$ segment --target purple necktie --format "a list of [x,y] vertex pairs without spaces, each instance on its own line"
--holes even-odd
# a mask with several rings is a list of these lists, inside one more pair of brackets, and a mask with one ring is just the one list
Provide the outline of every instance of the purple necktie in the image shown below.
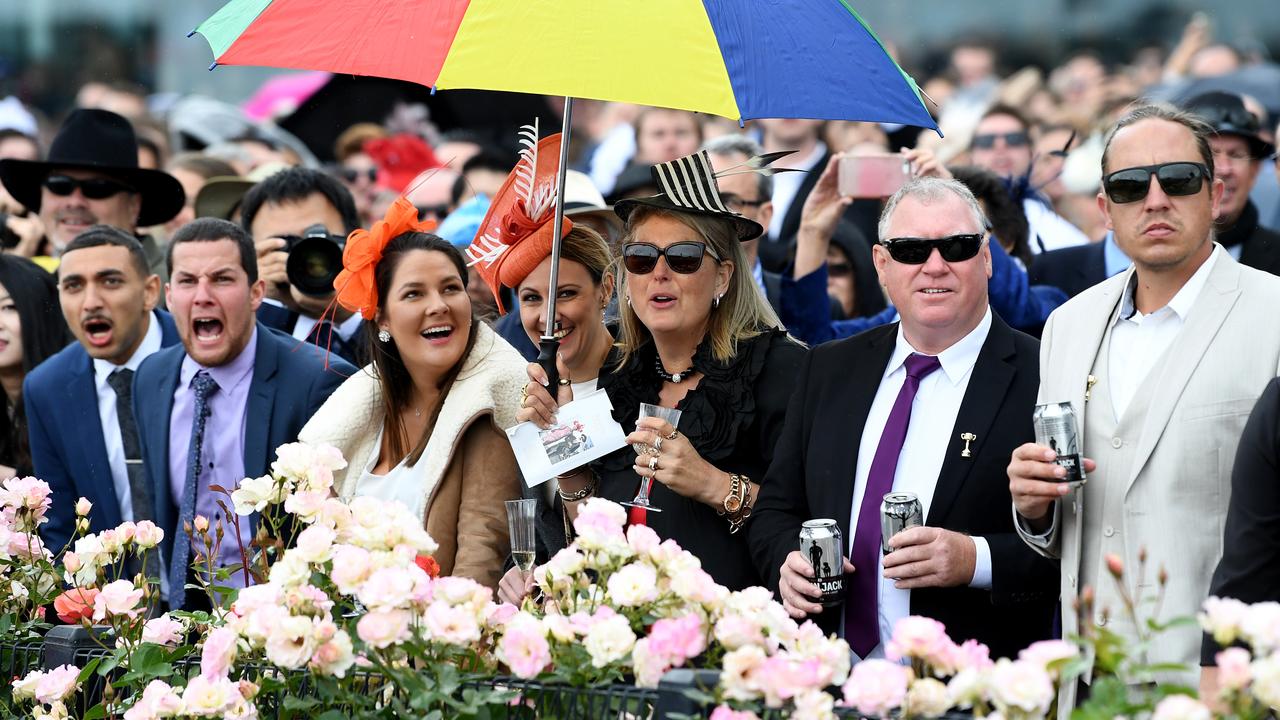
[[878,615],[879,558],[881,550],[880,506],[884,495],[891,492],[898,462],[908,430],[913,402],[922,379],[940,367],[937,357],[912,353],[905,361],[906,377],[886,422],[868,474],[867,484],[860,508],[850,558],[855,568],[845,606],[845,636],[854,652],[864,659],[880,642]]

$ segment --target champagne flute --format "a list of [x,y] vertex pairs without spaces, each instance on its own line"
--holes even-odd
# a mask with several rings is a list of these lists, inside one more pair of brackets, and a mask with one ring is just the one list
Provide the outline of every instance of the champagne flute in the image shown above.
[[[656,417],[665,421],[673,427],[677,427],[681,414],[679,410],[646,403],[642,403],[640,407],[639,418]],[[655,507],[650,503],[649,496],[653,480],[651,475],[646,477],[642,476],[638,492],[631,502],[623,502],[622,505],[641,508],[654,512],[661,512],[660,508]],[[649,443],[635,442],[633,448],[637,454],[642,457],[646,455],[657,455],[657,451]]]
[[537,499],[519,499],[505,501],[507,514],[512,558],[522,573],[529,573],[534,568],[536,553],[535,536]]

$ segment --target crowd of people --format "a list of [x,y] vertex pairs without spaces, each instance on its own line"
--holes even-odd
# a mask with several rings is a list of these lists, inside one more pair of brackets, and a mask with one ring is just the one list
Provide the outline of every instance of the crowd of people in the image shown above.
[[[93,502],[91,532],[148,519],[166,529],[158,580],[170,608],[200,608],[190,529],[203,517],[223,540],[211,562],[231,567],[260,532],[254,519],[227,515],[224,491],[268,472],[278,446],[298,440],[337,447],[349,463],[335,478],[335,492],[402,501],[437,541],[441,572],[474,578],[515,603],[530,595],[533,577],[510,562],[504,499],[537,499],[539,563],[566,547],[583,500],[651,498],[628,517],[691,550],[715,580],[733,589],[765,584],[789,610],[847,638],[858,657],[880,656],[894,621],[911,613],[941,619],[956,640],[977,639],[1001,656],[1096,621],[1127,635],[1105,558],[1164,568],[1164,612],[1190,616],[1211,593],[1252,601],[1280,599],[1280,327],[1269,314],[1280,300],[1280,178],[1274,157],[1278,115],[1247,93],[1178,90],[1252,61],[1193,25],[1166,59],[1145,52],[1123,67],[1077,53],[1046,76],[1031,68],[1000,79],[994,49],[976,42],[955,47],[949,71],[921,83],[946,135],[879,123],[774,119],[737,125],[676,110],[586,101],[577,117],[561,237],[552,237],[559,135],[540,140],[541,154],[524,156],[466,129],[415,133],[371,122],[345,129],[321,167],[267,129],[178,148],[177,133],[126,88],[88,87],[48,142],[20,114],[0,131],[0,388],[0,476],[40,476],[54,491],[44,541],[56,551],[75,537],[77,497]],[[605,391],[627,445],[535,487],[525,481],[504,431],[522,421],[550,429],[564,404]],[[833,518],[845,539],[846,598],[838,608],[825,605],[799,531],[812,518]],[[1073,405],[1088,482],[1076,488],[1032,426],[1038,403]],[[892,154],[905,170],[898,186],[877,197],[844,194],[840,175],[845,160]],[[1214,642],[1180,627],[1149,648],[1151,662],[1205,664],[1202,682],[1213,684]],[[924,525],[881,538],[880,500],[895,490],[919,497]],[[555,384],[534,360],[547,336],[559,339]],[[1088,586],[1097,594],[1097,617],[1080,618],[1072,602]],[[642,403],[681,411],[678,422],[636,415]],[[561,243],[557,286],[551,287],[552,245]],[[1064,708],[1089,687],[1063,687]]]

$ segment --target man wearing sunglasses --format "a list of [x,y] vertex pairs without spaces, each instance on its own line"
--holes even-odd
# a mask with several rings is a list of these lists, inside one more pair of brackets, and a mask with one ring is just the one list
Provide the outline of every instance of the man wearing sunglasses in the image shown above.
[[[1014,450],[1008,471],[1019,533],[1028,545],[1048,557],[1061,559],[1062,633],[1067,637],[1080,631],[1070,602],[1088,585],[1096,592],[1097,621],[1133,640],[1135,630],[1100,610],[1123,606],[1103,559],[1113,553],[1129,568],[1138,568],[1140,551],[1147,553],[1147,568],[1164,568],[1170,580],[1163,590],[1162,618],[1194,615],[1207,595],[1210,577],[1221,551],[1233,460],[1243,426],[1260,392],[1280,371],[1280,325],[1274,318],[1280,302],[1280,278],[1239,264],[1213,240],[1213,221],[1221,206],[1223,183],[1214,177],[1209,127],[1192,115],[1162,105],[1131,109],[1107,136],[1102,157],[1103,190],[1097,200],[1118,245],[1132,259],[1134,267],[1081,293],[1051,315],[1042,336],[1039,402],[1071,402],[1078,417],[1087,483],[1074,491],[1068,487],[1049,447],[1028,442]],[[1200,658],[1201,632],[1195,628],[1178,628],[1157,637],[1148,652],[1150,662],[1191,665]],[[1058,707],[1070,711],[1077,688],[1069,684]],[[1176,680],[1194,682],[1192,673],[1179,673]]]
[[1214,175],[1225,183],[1220,213],[1215,222],[1216,239],[1229,253],[1243,264],[1280,275],[1280,234],[1261,225],[1258,210],[1250,196],[1264,161],[1274,153],[1275,147],[1261,136],[1259,119],[1246,108],[1244,102],[1238,95],[1222,92],[1209,92],[1190,98],[1185,107],[1206,121],[1215,130],[1209,141],[1213,154]]
[[993,172],[1008,182],[1016,199],[1020,200],[1029,225],[1028,243],[1033,253],[1086,244],[1090,239],[1067,220],[1056,214],[1046,198],[1040,196],[1037,188],[1031,186],[1029,178],[1034,164],[1038,159],[1034,156],[1029,123],[1017,109],[1006,105],[995,105],[986,111],[976,127],[970,148],[970,157],[973,164]]
[[[136,136],[128,120],[112,112],[93,109],[80,109],[68,116],[52,143],[47,161],[31,161],[11,159],[0,160],[0,180],[12,196],[41,218],[55,258],[59,256],[77,235],[96,224],[108,225],[137,236],[137,228],[160,225],[177,215],[184,205],[185,195],[180,182],[166,172],[139,168]],[[152,236],[139,236],[151,273],[167,278],[164,250]]]
[[[880,222],[880,243],[873,247],[875,267],[902,321],[813,348],[800,375],[755,509],[749,539],[758,568],[794,618],[814,615],[825,631],[841,630],[859,658],[881,656],[895,620],[913,613],[940,620],[956,640],[975,638],[989,646],[994,656],[1012,656],[1018,648],[1052,635],[1057,567],[1019,542],[1008,509],[1004,470],[1009,450],[1034,437],[1030,418],[1039,381],[1037,341],[1005,324],[988,305],[987,286],[992,267],[984,214],[970,191],[958,181],[928,177],[911,180],[888,200]],[[823,517],[836,518],[850,547],[844,609],[822,612],[807,559],[794,550],[802,521]],[[888,539],[880,536],[880,499],[892,491],[915,493],[922,504],[926,527],[910,528]],[[893,549],[882,555],[882,540]]]

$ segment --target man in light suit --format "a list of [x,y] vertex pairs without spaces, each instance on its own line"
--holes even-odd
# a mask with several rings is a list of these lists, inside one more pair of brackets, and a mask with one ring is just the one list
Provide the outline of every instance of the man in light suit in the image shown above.
[[[229,498],[210,488],[216,485],[231,493],[243,478],[265,475],[278,445],[294,441],[307,420],[354,369],[334,355],[327,358],[321,349],[271,330],[255,320],[254,314],[264,295],[264,282],[258,278],[254,244],[243,228],[222,219],[201,218],[181,228],[170,241],[168,260],[171,278],[165,292],[183,344],[160,351],[141,364],[134,381],[134,402],[146,474],[155,502],[157,524],[166,532],[161,553],[166,562],[167,598],[172,609],[201,608],[200,592],[184,590],[193,579],[189,562],[205,549],[183,531],[199,515],[209,520],[211,536],[225,535],[213,563],[222,567],[240,563],[240,544],[247,548],[253,536],[253,520],[240,519],[238,530],[222,512],[218,501],[230,506]],[[246,584],[239,571],[229,581],[234,587]]]
[[[956,641],[975,639],[988,644],[994,656],[1012,656],[1032,642],[1051,637],[1057,574],[1055,563],[1038,556],[1019,541],[1008,513],[1004,469],[1009,450],[1033,437],[1030,417],[1038,384],[1038,342],[1006,325],[988,306],[987,285],[992,269],[985,219],[973,195],[957,181],[928,178],[913,180],[888,201],[881,223],[881,242],[873,248],[876,269],[902,321],[813,348],[799,377],[783,430],[754,508],[748,541],[758,570],[795,618],[813,614],[827,632],[841,629],[859,658],[881,655],[895,621],[911,613],[941,620]],[[845,609],[821,612],[810,558],[799,553],[798,536],[804,520],[833,517],[844,532],[847,576]],[[888,539],[895,551],[881,556],[880,503],[887,491],[912,491],[921,499],[926,527],[908,529]]]
[[[1064,636],[1077,633],[1080,625],[1070,603],[1087,585],[1095,588],[1097,621],[1128,637],[1135,635],[1105,566],[1105,555],[1115,554],[1134,572],[1142,549],[1148,554],[1148,577],[1127,577],[1126,582],[1151,584],[1157,568],[1168,570],[1162,618],[1194,615],[1208,592],[1210,577],[1221,553],[1232,463],[1245,421],[1261,391],[1280,369],[1280,326],[1273,317],[1280,300],[1280,279],[1239,264],[1213,240],[1213,224],[1223,192],[1222,181],[1214,179],[1208,127],[1192,116],[1159,105],[1131,110],[1109,133],[1102,158],[1103,189],[1097,200],[1120,247],[1133,261],[1135,267],[1080,294],[1050,316],[1042,338],[1039,402],[1071,402],[1078,413],[1088,483],[1073,493],[1057,481],[1063,474],[1049,448],[1029,442],[1014,451],[1008,470],[1018,530],[1027,544],[1048,557],[1061,559]],[[1179,628],[1162,635],[1149,650],[1150,662],[1188,664],[1177,679],[1193,683],[1202,635],[1194,628]],[[1059,709],[1069,714],[1078,687],[1068,682]]]
[[59,298],[64,316],[77,340],[33,370],[23,382],[33,463],[36,475],[50,484],[53,503],[41,532],[47,546],[57,553],[71,540],[76,522],[75,505],[81,496],[93,502],[89,532],[97,533],[127,521],[155,519],[145,480],[131,403],[132,375],[148,356],[179,341],[172,317],[157,308],[160,295],[160,278],[150,272],[142,244],[133,235],[108,225],[95,225],[75,238],[64,249],[59,270]]

